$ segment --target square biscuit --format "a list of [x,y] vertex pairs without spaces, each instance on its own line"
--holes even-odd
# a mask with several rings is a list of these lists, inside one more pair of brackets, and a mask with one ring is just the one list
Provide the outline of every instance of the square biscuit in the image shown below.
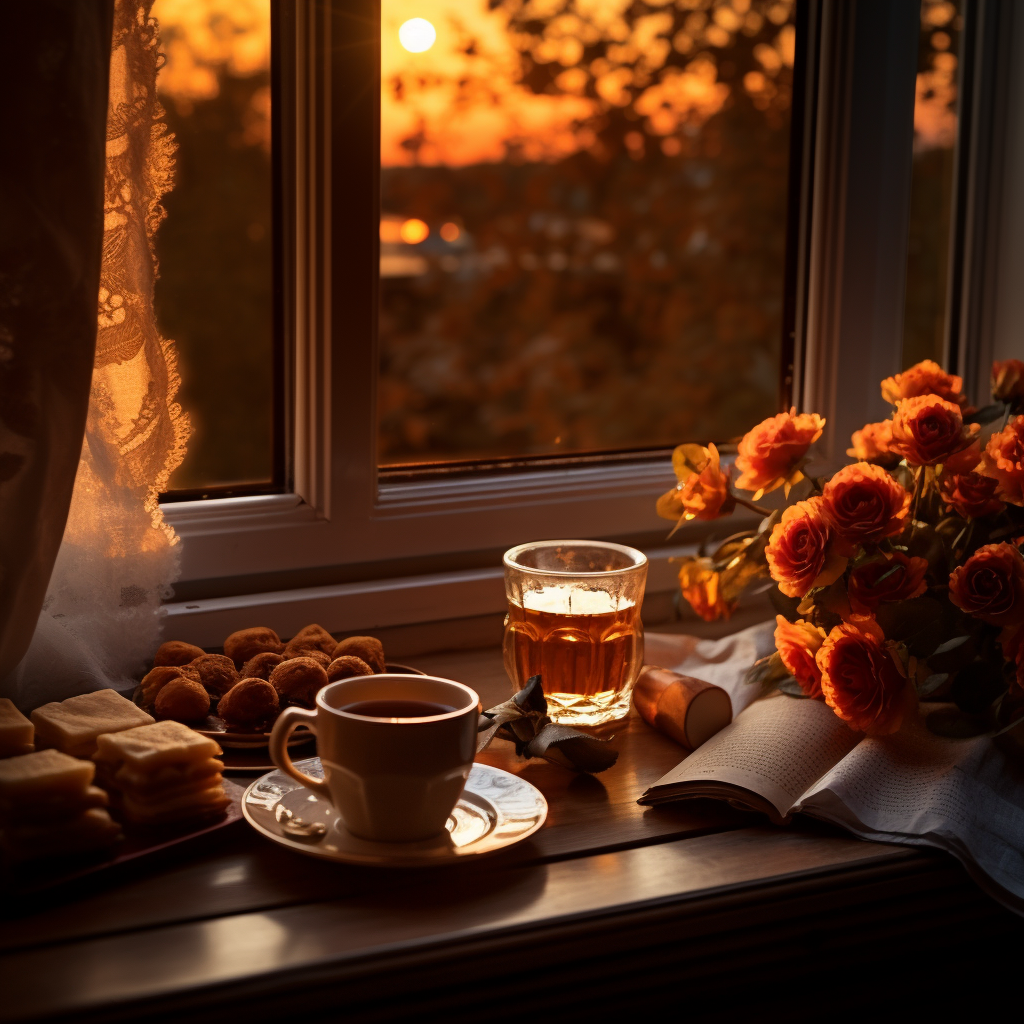
[[5,806],[40,800],[46,801],[63,800],[72,803],[78,798],[84,802],[95,773],[95,766],[89,761],[75,758],[56,750],[47,749],[0,760],[0,800]]
[[34,727],[31,721],[22,714],[9,698],[0,698],[0,759],[31,752],[34,748]]
[[98,736],[95,759],[99,764],[114,763],[123,765],[133,772],[154,773],[164,765],[206,761],[222,753],[221,749],[215,741],[176,721],[168,720]]
[[112,689],[104,689],[41,706],[32,712],[31,718],[35,727],[36,745],[40,748],[55,748],[69,754],[88,757],[94,753],[98,735],[116,732],[152,723],[152,717]]

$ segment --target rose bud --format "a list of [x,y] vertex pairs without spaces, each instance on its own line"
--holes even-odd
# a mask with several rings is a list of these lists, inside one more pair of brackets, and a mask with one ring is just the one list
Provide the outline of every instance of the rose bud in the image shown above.
[[892,424],[890,419],[876,423],[866,424],[861,430],[855,431],[851,437],[851,448],[847,449],[846,454],[862,462],[873,463],[892,468],[900,462],[901,456],[891,450],[892,432]]
[[848,560],[834,550],[822,498],[815,497],[797,503],[787,508],[773,531],[766,549],[766,556],[771,574],[784,594],[791,597],[804,597],[812,588],[831,584],[844,572]]
[[729,473],[721,471],[718,449],[712,444],[707,447],[708,462],[700,472],[692,474],[681,487],[679,498],[685,520],[712,520],[718,518],[723,508],[730,500],[728,487]]
[[989,440],[982,458],[980,471],[983,475],[992,477],[998,481],[997,493],[1003,501],[1019,506],[1024,506],[1024,414],[1009,422],[1003,431],[992,436]]
[[947,373],[934,361],[927,359],[916,364],[905,371],[882,381],[881,392],[883,399],[891,404],[896,405],[900,400],[921,396],[934,395],[961,406],[967,402],[962,392],[963,383],[962,378]]
[[960,407],[933,394],[899,400],[893,419],[893,434],[892,449],[914,466],[932,465],[946,461],[951,456],[969,446],[980,427],[976,424],[964,426]]
[[723,618],[729,619],[736,606],[735,602],[727,602],[721,596],[719,591],[720,577],[710,566],[710,559],[694,558],[683,563],[678,574],[682,594],[696,614],[705,621],[711,622]]
[[764,493],[771,491],[787,482],[791,484],[799,481],[800,475],[796,467],[809,448],[821,435],[825,420],[816,414],[796,414],[793,409],[765,420],[746,434],[739,443],[736,465],[741,474],[736,483],[737,488]]
[[1009,403],[1024,397],[1024,362],[1015,358],[1003,361],[997,361],[993,363],[991,377],[991,390],[993,398],[998,401]]
[[939,481],[940,497],[946,505],[947,511],[954,511],[963,518],[972,519],[996,514],[1003,510],[1005,504],[997,495],[999,480],[973,471],[962,473],[951,473],[944,469]]
[[928,568],[927,560],[917,557],[910,557],[900,552],[894,552],[876,560],[862,565],[851,571],[848,584],[848,594],[853,611],[860,614],[873,612],[881,603],[906,600],[919,596],[925,592],[927,586],[925,579]]
[[803,620],[791,623],[781,615],[777,615],[776,620],[775,638],[776,648],[784,665],[794,677],[802,690],[810,698],[821,697],[821,672],[816,663],[815,655],[827,636],[823,629]]
[[881,467],[861,462],[838,470],[825,486],[822,495],[826,516],[833,531],[845,544],[849,553],[859,545],[873,543],[900,533],[905,525],[910,503],[910,494]]
[[1024,557],[1011,543],[988,544],[980,548],[961,566],[954,570],[949,579],[949,596],[952,603],[967,613],[987,623],[1004,627],[1024,622]]
[[844,623],[834,627],[817,653],[816,662],[822,674],[821,687],[826,702],[851,728],[869,735],[886,735],[896,732],[916,706],[916,693],[895,653],[879,637],[862,632],[850,624]]

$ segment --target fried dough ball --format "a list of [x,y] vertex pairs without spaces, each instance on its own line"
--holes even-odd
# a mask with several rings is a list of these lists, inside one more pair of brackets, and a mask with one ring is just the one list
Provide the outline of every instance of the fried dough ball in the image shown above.
[[257,654],[264,652],[282,653],[283,646],[277,633],[268,627],[251,627],[233,633],[226,638],[224,644],[224,654],[233,660],[238,667]]
[[210,695],[214,697],[219,697],[226,693],[240,678],[233,661],[225,655],[211,654],[204,654],[190,663],[189,667],[193,669],[198,673],[200,681]]
[[322,627],[316,624],[311,624],[303,628],[288,642],[284,653],[286,659],[307,655],[308,651],[314,649],[319,650],[330,656],[337,642],[332,635]]
[[144,676],[141,682],[141,693],[142,703],[147,707],[153,707],[156,698],[160,691],[169,683],[182,678],[199,683],[200,681],[198,672],[189,666],[157,666]]
[[180,676],[171,680],[162,687],[156,697],[154,709],[158,717],[185,723],[198,721],[206,717],[210,709],[210,697],[203,685],[191,679]]
[[268,680],[252,678],[244,678],[234,685],[221,699],[218,706],[218,714],[228,725],[255,728],[269,725],[277,715],[279,710],[278,693]]
[[293,660],[299,658],[305,658],[310,659],[325,668],[332,660],[330,656],[318,648],[310,647],[303,647],[294,650],[290,655],[286,652],[284,660]]
[[308,707],[313,707],[317,692],[329,682],[325,669],[312,658],[298,657],[283,662],[271,673],[270,682],[277,692],[282,702],[286,701]]
[[368,636],[352,636],[341,641],[337,644],[332,653],[333,660],[346,656],[353,656],[360,659],[372,668],[375,673],[383,673],[385,669],[385,658],[382,644],[378,639]]
[[353,655],[344,655],[331,662],[327,669],[327,677],[330,682],[352,677],[374,675],[373,668],[360,658]]
[[267,651],[256,655],[246,661],[240,672],[240,678],[256,678],[268,680],[273,669],[284,660],[283,655]]
[[154,667],[165,666],[184,666],[205,653],[201,647],[181,641],[167,641],[159,646],[152,662]]

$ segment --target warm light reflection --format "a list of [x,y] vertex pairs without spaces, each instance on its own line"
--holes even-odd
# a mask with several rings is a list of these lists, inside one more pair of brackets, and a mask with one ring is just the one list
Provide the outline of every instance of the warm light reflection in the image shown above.
[[[679,152],[677,136],[691,134],[722,110],[731,90],[720,74],[712,48],[729,48],[736,40],[766,32],[768,41],[759,43],[753,53],[761,69],[748,74],[743,86],[757,109],[767,110],[780,102],[779,73],[793,66],[795,31],[791,21],[793,0],[779,0],[756,11],[748,0],[716,0],[715,5],[679,0],[673,5],[686,13],[683,31],[667,8],[636,16],[629,0],[579,0],[567,5],[555,3],[551,13],[537,0],[535,37],[527,42],[520,25],[509,26],[523,6],[503,0],[385,0],[382,7],[381,161],[383,166],[437,165],[460,166],[508,160],[556,162],[584,149],[602,158],[595,128],[606,111],[630,106],[639,116],[637,130],[660,138],[657,144],[666,155]],[[423,15],[447,30],[428,51],[411,55],[400,32]],[[552,89],[534,89],[521,81],[525,45],[537,66],[555,68]],[[609,40],[615,40],[597,59],[585,55]]]
[[401,225],[399,233],[400,240],[408,244],[417,244],[423,242],[429,235],[429,227],[423,220],[412,218],[404,221]]
[[447,222],[440,228],[440,235],[443,240],[447,242],[452,243],[458,240],[461,233],[458,225],[452,222]]
[[422,18],[413,18],[403,23],[400,27],[398,33],[400,42],[405,49],[412,53],[421,53],[427,51],[433,46],[436,39],[436,30],[430,22]]

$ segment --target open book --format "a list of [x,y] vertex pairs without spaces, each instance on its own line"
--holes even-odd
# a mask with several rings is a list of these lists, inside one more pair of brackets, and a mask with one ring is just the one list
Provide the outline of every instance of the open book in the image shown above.
[[[642,796],[640,803],[655,804],[695,797],[717,797],[745,809],[761,811],[780,824],[798,811],[838,825],[865,839],[941,847],[959,858],[983,888],[1009,907],[1024,914],[1024,771],[995,748],[990,739],[948,740],[931,735],[921,722],[895,736],[869,739],[851,731],[822,701],[794,699],[779,695],[752,703],[728,726],[680,763]],[[697,674],[692,663],[685,670]]]

